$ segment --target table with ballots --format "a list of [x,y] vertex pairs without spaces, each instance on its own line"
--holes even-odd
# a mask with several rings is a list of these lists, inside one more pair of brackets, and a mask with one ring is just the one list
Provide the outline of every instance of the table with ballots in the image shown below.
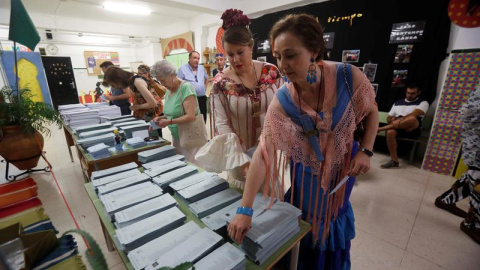
[[[255,201],[255,213],[264,213],[252,220],[261,229],[253,231],[252,235],[243,245],[237,246],[225,234],[227,225],[230,220],[226,217],[235,215],[236,208],[240,205],[242,195],[240,191],[229,186],[228,182],[217,174],[208,172],[186,162],[183,156],[177,154],[172,146],[164,146],[160,148],[139,153],[138,158],[143,167],[137,167],[134,162],[92,173],[92,182],[85,185],[103,222],[102,226],[112,226],[105,238],[111,237],[128,269],[157,269],[163,267],[174,267],[184,262],[190,262],[198,269],[262,269],[261,265],[279,248],[299,232],[299,213],[277,202],[273,205],[272,210],[264,211],[266,203],[259,193]],[[304,228],[305,234],[310,228]]]

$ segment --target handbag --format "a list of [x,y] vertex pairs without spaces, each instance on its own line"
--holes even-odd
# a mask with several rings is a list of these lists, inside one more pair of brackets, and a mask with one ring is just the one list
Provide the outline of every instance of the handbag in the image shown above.
[[[354,133],[354,140],[358,142],[361,142],[362,139],[364,134],[365,134],[364,123],[365,119],[362,119],[357,125],[355,130]],[[353,99],[353,93],[348,82],[349,81],[347,77],[347,68],[346,63],[343,63],[343,69],[345,84],[351,100]],[[356,114],[355,109],[352,102],[352,108],[354,111],[355,116]],[[350,76],[351,78],[351,74],[349,74]]]
[[[197,148],[201,147],[206,144],[208,140],[206,126],[203,119],[203,114],[199,113],[196,116],[194,121],[189,123],[182,124],[178,124],[178,130],[180,145],[181,148],[186,149],[190,149]],[[182,101],[181,106],[182,115],[185,115]],[[197,111],[199,107],[198,100],[197,101]],[[178,96],[181,97],[181,95]]]

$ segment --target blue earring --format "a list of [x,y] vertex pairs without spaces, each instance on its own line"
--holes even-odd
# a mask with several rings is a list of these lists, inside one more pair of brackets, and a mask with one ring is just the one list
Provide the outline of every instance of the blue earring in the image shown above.
[[317,73],[316,69],[316,65],[314,63],[314,59],[313,56],[310,60],[311,64],[310,64],[307,72],[307,76],[306,79],[308,83],[313,84],[317,81],[317,78],[316,73]]
[[285,83],[289,83],[289,81],[287,77],[285,76],[283,76],[284,81]]

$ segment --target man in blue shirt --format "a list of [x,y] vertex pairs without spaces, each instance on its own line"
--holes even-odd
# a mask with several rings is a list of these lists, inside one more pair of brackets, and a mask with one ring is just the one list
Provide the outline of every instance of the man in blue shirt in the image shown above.
[[197,51],[193,51],[189,53],[189,62],[179,68],[177,76],[183,80],[190,82],[194,87],[196,92],[200,110],[203,115],[204,120],[206,123],[207,107],[207,102],[206,91],[208,80],[208,76],[203,66],[199,64],[200,59],[200,55]]

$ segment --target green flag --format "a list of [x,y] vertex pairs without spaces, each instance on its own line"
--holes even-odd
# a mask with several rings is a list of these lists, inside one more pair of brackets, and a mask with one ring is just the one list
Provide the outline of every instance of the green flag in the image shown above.
[[22,0],[11,0],[10,28],[9,29],[9,40],[21,43],[33,51],[40,40],[40,36],[21,1]]

